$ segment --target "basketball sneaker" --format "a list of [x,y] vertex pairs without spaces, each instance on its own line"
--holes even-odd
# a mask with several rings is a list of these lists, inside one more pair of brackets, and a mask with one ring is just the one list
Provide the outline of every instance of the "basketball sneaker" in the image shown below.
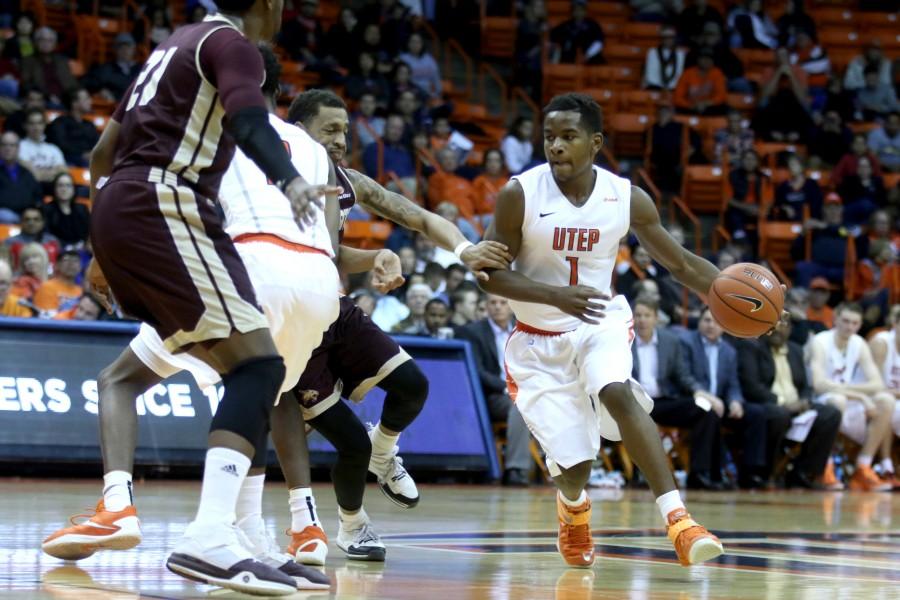
[[844,489],[844,484],[836,478],[834,463],[829,458],[825,470],[820,478],[819,482],[827,491],[839,491]]
[[590,498],[586,499],[584,503],[576,507],[569,506],[562,501],[558,491],[557,496],[557,507],[559,526],[557,548],[567,564],[576,567],[589,567],[593,564],[595,557],[595,550],[590,527],[590,523],[592,511]]
[[[93,513],[77,515],[70,518],[72,526],[58,530],[46,538],[42,544],[42,550],[50,556],[66,560],[79,560],[89,557],[98,549],[107,549],[126,550],[137,546],[142,540],[140,524],[135,507],[131,505],[118,512],[106,511],[102,498],[97,504]],[[76,521],[86,517],[84,522]]]
[[341,519],[336,544],[346,555],[349,560],[384,561],[386,556],[386,549],[379,536],[370,523],[367,519],[354,529],[345,527],[345,523]]
[[694,521],[684,508],[678,508],[669,513],[667,519],[667,535],[674,545],[681,566],[690,566],[704,562],[724,554],[724,549],[719,539],[705,528]]
[[850,490],[857,491],[890,491],[892,488],[892,484],[881,479],[874,471],[871,467],[857,465],[856,469],[850,480],[849,485]]
[[277,596],[292,594],[297,590],[295,579],[276,568],[254,559],[252,554],[241,540],[242,534],[236,525],[206,525],[193,522],[187,528],[181,540],[166,561],[166,567],[171,571],[186,578],[203,583],[250,594]]
[[286,531],[287,535],[291,535],[291,541],[287,549],[287,553],[293,557],[295,561],[301,564],[321,566],[325,565],[328,550],[327,543],[328,541],[325,533],[321,528],[314,525],[306,526],[301,532]]
[[255,559],[288,575],[294,579],[298,590],[309,590],[328,589],[331,584],[330,579],[320,571],[296,563],[290,555],[283,553],[275,540],[269,535],[264,522],[259,515],[246,517],[237,523],[241,541],[252,554]]
[[[399,448],[395,445],[388,455],[377,455],[373,452],[370,458],[368,470],[375,475],[382,491],[392,502],[404,508],[413,508],[419,503],[419,494],[415,483],[404,467],[402,459],[398,455]],[[374,434],[376,425],[369,424],[369,435],[371,439]]]

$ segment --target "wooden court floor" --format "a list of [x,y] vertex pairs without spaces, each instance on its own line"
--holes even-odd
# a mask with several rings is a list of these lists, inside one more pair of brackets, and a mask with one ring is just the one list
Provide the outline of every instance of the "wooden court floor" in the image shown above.
[[[326,571],[334,583],[330,593],[299,593],[289,598],[327,599],[517,600],[658,599],[693,600],[755,598],[825,600],[900,598],[900,494],[775,492],[755,493],[689,493],[686,500],[693,515],[723,538],[728,554],[715,563],[686,569],[677,564],[648,491],[594,491],[594,533],[600,556],[592,570],[567,569],[555,551],[555,496],[550,488],[515,490],[485,486],[421,486],[421,504],[413,510],[397,509],[372,485],[367,491],[367,509],[388,547],[386,564],[348,562],[331,541]],[[95,503],[101,483],[93,481],[0,480],[0,598],[83,600],[153,598],[240,598],[244,596],[188,582],[168,572],[163,565],[167,553],[195,511],[199,484],[154,481],[136,485],[137,502],[145,533],[143,544],[131,551],[99,553],[75,565],[44,556],[38,548],[42,538],[64,523],[67,516]],[[270,528],[282,541],[289,522],[286,490],[277,482],[267,486],[265,507]],[[330,487],[317,485],[319,509],[329,535],[336,535],[336,509]]]

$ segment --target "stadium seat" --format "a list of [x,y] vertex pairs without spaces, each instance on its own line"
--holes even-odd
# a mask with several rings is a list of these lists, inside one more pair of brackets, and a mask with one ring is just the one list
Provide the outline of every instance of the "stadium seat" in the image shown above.
[[605,33],[607,29],[607,25],[613,23],[624,23],[629,20],[630,16],[631,10],[628,4],[623,2],[607,1],[588,2],[587,15],[600,23]]
[[375,221],[347,220],[345,223],[343,241],[349,245],[362,248],[372,248],[383,247],[392,230],[392,226],[388,223],[384,221]]
[[611,116],[607,121],[607,127],[610,138],[610,148],[614,156],[621,157],[643,158],[645,153],[647,133],[652,121],[647,115],[641,114],[619,113]]
[[604,119],[608,119],[611,115],[615,113],[618,105],[618,95],[615,91],[608,88],[582,88],[582,93],[592,97],[601,107]]
[[635,22],[628,22],[625,26],[625,37],[628,43],[639,46],[645,49],[657,46],[659,44],[661,24],[657,23]]
[[775,52],[769,49],[751,49],[737,48],[733,50],[741,61],[746,72],[763,72],[773,67],[775,60]]
[[852,27],[856,23],[856,18],[854,12],[844,7],[835,6],[833,7],[813,7],[809,8],[808,12],[819,28],[834,26]]
[[895,33],[900,24],[897,13],[883,12],[871,12],[865,11],[856,13],[856,22],[862,32],[866,32],[866,38],[877,37],[871,33],[874,30],[893,30]]
[[20,230],[20,226],[16,224],[0,224],[0,242],[2,242],[10,237],[12,237],[19,234]]
[[545,5],[548,24],[552,27],[572,17],[572,3],[568,0],[548,0]]
[[69,174],[72,178],[76,186],[90,186],[90,172],[88,168],[74,167],[69,167]]
[[796,154],[805,157],[807,153],[806,146],[802,144],[794,144],[770,142],[758,142],[754,144],[754,148],[759,155],[760,163],[770,169],[776,168],[779,157],[785,154]]
[[773,221],[762,219],[759,225],[759,256],[774,261],[784,270],[793,271],[794,263],[791,251],[794,241],[804,232],[801,223]]
[[632,90],[640,87],[641,70],[636,70],[626,66],[600,65],[602,66],[594,66],[584,67],[583,78],[583,82],[586,87],[611,87],[621,90]]
[[833,50],[851,49],[861,51],[863,44],[863,40],[857,31],[833,30],[824,30],[819,32],[819,39],[820,45],[827,49],[829,53]]
[[549,101],[553,96],[575,90],[580,90],[584,85],[584,76],[585,66],[574,64],[558,64],[546,63],[543,67],[543,98],[545,102]]
[[890,190],[900,185],[900,173],[883,173],[882,177],[885,189]]
[[685,168],[682,180],[681,198],[693,212],[705,214],[718,214],[722,212],[729,195],[727,177],[725,172],[720,166],[690,165]]
[[656,106],[661,100],[669,98],[670,93],[656,90],[623,90],[620,95],[620,107],[623,112],[647,114],[648,115],[654,114]]
[[517,19],[510,17],[484,17],[481,22],[481,52],[482,56],[504,59],[511,61],[514,53],[517,30]]
[[606,45],[603,50],[603,55],[607,63],[630,68],[640,72],[643,68],[646,55],[646,51],[641,47],[630,44],[624,44],[617,43]]

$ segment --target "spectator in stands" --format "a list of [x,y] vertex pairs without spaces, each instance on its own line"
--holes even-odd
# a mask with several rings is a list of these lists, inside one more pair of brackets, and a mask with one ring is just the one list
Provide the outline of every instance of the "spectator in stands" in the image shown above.
[[685,68],[691,67],[697,64],[700,53],[706,50],[712,52],[714,65],[720,69],[727,79],[727,89],[732,92],[749,93],[754,91],[752,84],[744,76],[744,69],[741,61],[728,46],[722,36],[722,29],[715,22],[707,22],[704,26],[700,44],[689,53],[686,59]]
[[400,178],[413,179],[413,188],[414,190],[415,164],[411,151],[403,141],[404,129],[404,122],[401,116],[392,113],[386,120],[383,142],[383,170],[379,170],[378,157],[379,151],[377,143],[372,143],[363,150],[363,162],[367,175],[377,179],[385,173],[392,171]]
[[813,489],[825,489],[821,479],[841,424],[841,413],[831,405],[812,403],[812,391],[807,379],[802,346],[789,340],[792,328],[791,320],[780,320],[771,334],[755,340],[742,340],[738,346],[738,374],[744,398],[749,404],[762,406],[767,418],[767,465],[770,472],[781,455],[785,436],[790,428],[793,418],[809,410],[816,411],[816,417],[785,479],[786,486]]
[[763,192],[770,179],[768,175],[761,170],[760,166],[759,157],[755,150],[748,150],[742,155],[740,168],[734,168],[728,173],[733,196],[728,202],[728,207],[725,213],[725,220],[727,228],[732,235],[739,230],[748,233],[748,225],[755,222],[759,214],[759,210],[763,203]]
[[[842,78],[833,73],[827,85],[823,104],[818,109],[818,114],[823,114],[829,111],[834,111],[838,113],[842,122],[846,123],[856,120],[857,107],[854,93],[844,88]],[[811,140],[810,145],[816,145]]]
[[441,202],[434,208],[434,212],[452,223],[454,223],[467,240],[473,243],[477,243],[481,240],[481,236],[477,227],[477,220],[474,222],[461,217],[458,206],[450,201],[445,200]]
[[[646,249],[642,247],[636,239],[631,239],[629,243],[630,251],[630,259],[619,264],[616,281],[616,289],[619,294],[623,294],[631,302],[642,294],[652,295],[660,305],[661,310],[670,318],[674,315],[673,308],[677,300],[674,288],[670,283],[669,274],[655,264]],[[642,283],[652,283],[655,289],[649,290],[649,294]]]
[[534,161],[533,157],[534,151],[533,143],[534,129],[534,123],[530,117],[519,116],[514,120],[507,134],[501,142],[501,149],[506,167],[512,176],[520,173],[533,165]]
[[409,310],[408,316],[395,325],[391,330],[394,333],[399,333],[412,335],[416,335],[426,330],[424,321],[425,307],[428,301],[433,295],[431,288],[425,283],[418,283],[410,285],[406,293],[406,305]]
[[442,93],[442,85],[440,69],[432,54],[427,50],[421,34],[413,33],[407,42],[407,51],[399,55],[398,59],[408,65],[411,70],[411,82],[426,93],[431,98],[440,98]]
[[114,51],[115,57],[112,61],[92,67],[83,80],[83,84],[92,93],[98,93],[108,100],[117,101],[121,99],[128,87],[137,77],[142,66],[135,58],[136,44],[131,34],[122,32],[114,38]]
[[728,167],[733,168],[739,164],[744,153],[754,148],[754,131],[749,126],[749,122],[744,119],[740,111],[732,109],[727,112],[727,123],[726,127],[715,132],[714,137],[714,163],[722,165],[727,154]]
[[[680,189],[683,165],[688,162],[688,157],[683,157],[683,144],[686,125],[674,120],[674,111],[672,105],[668,102],[661,102],[657,109],[656,119],[649,132],[651,147],[649,161],[653,178],[659,189],[663,191],[677,193]],[[695,141],[699,144],[699,138]]]
[[63,246],[82,246],[86,241],[89,233],[90,213],[84,204],[76,202],[74,181],[68,173],[61,173],[54,179],[52,201],[44,205],[43,210],[48,232],[57,237]]
[[646,22],[659,23],[671,21],[681,8],[682,4],[681,0],[629,0],[629,4],[634,14],[632,18],[636,21],[641,22]]
[[828,304],[832,291],[833,287],[825,277],[818,276],[812,279],[808,287],[809,291],[808,306],[805,315],[807,319],[811,322],[820,324],[824,328],[829,329],[833,327],[834,317],[834,311]]
[[826,51],[814,41],[813,35],[803,29],[796,33],[796,42],[791,46],[792,50],[790,57],[791,63],[799,65],[807,75],[807,83],[813,93],[823,94],[831,73],[831,63]]
[[827,110],[822,117],[820,123],[813,128],[810,134],[808,145],[813,164],[817,167],[832,167],[838,163],[850,147],[853,139],[853,135],[849,128],[844,124],[840,115],[836,110]]
[[[406,4],[412,4],[412,0],[405,0],[401,2],[397,0],[382,0],[364,7],[359,11],[360,20],[370,24],[374,24],[379,27],[386,51],[394,58],[401,50],[403,42],[412,34],[412,19],[413,13]],[[415,11],[421,16],[421,9]]]
[[893,251],[889,243],[884,240],[877,240],[868,245],[867,254],[857,263],[855,271],[855,279],[851,284],[854,295],[863,309],[863,331],[867,332],[882,322],[888,313],[889,300],[892,295],[897,293],[898,283],[895,271],[897,267]]
[[885,385],[864,339],[857,334],[862,323],[862,309],[858,304],[845,303],[836,308],[834,328],[816,335],[812,344],[812,354],[810,365],[815,402],[830,404],[842,413],[841,433],[863,446],[856,459],[856,468],[850,483],[850,490],[867,491],[890,491],[891,484],[882,480],[872,469],[873,460],[887,436],[892,436],[891,423],[895,402],[893,395],[886,390]]
[[450,323],[456,330],[469,324],[476,320],[477,316],[477,306],[480,294],[476,285],[471,282],[464,282],[459,284],[450,296],[451,301],[452,315],[450,319]]
[[435,262],[430,262],[426,264],[422,274],[425,282],[431,290],[432,297],[442,296],[446,296],[446,288],[445,267]]
[[[38,289],[47,279],[49,275],[50,264],[46,247],[38,243],[31,242],[22,246],[18,254],[18,275],[13,283],[12,293],[30,303]],[[58,252],[58,248],[54,248],[54,253]]]
[[803,0],[787,0],[784,6],[785,12],[777,20],[776,25],[778,32],[778,46],[785,47],[794,47],[797,42],[798,35],[802,32],[812,39],[816,39],[816,27],[815,23],[808,13],[806,13]]
[[774,220],[785,221],[802,222],[804,218],[804,206],[808,209],[810,217],[821,218],[822,204],[822,190],[816,181],[806,176],[804,163],[802,158],[795,154],[791,154],[787,162],[789,176],[787,180],[778,185],[775,191],[775,197],[770,218]]
[[510,176],[505,172],[503,154],[499,149],[493,148],[486,151],[483,156],[482,173],[472,182],[475,189],[475,202],[476,212],[484,229],[489,225],[496,203],[496,197],[500,190],[508,181]]
[[887,199],[883,181],[881,177],[873,173],[872,163],[864,156],[857,161],[857,172],[843,178],[837,190],[844,202],[844,221],[849,225],[860,225],[866,223],[877,209],[885,206]]
[[762,0],[744,0],[743,5],[736,6],[729,15],[727,21],[728,29],[733,32],[731,38],[731,46],[752,49],[775,49],[778,44],[778,30],[775,25],[765,13]]
[[92,105],[91,96],[85,88],[79,88],[70,94],[66,94],[66,104],[68,108],[68,113],[58,116],[47,128],[47,140],[61,149],[68,164],[83,167],[88,167],[91,151],[99,139],[99,135],[93,122],[83,117],[91,113]]
[[22,100],[20,108],[8,116],[3,124],[4,131],[11,131],[17,134],[21,138],[25,137],[25,120],[26,114],[29,110],[34,109],[46,110],[46,100],[45,95],[41,90],[33,88],[22,88]]
[[35,21],[35,17],[33,13],[29,11],[23,11],[16,17],[15,24],[15,32],[13,36],[8,39],[3,51],[3,56],[13,60],[20,64],[23,59],[34,55],[36,50],[33,37]]
[[393,69],[392,56],[386,49],[382,36],[381,30],[377,24],[371,23],[364,27],[361,41],[358,44],[358,51],[367,53],[375,59],[377,73],[387,76]]
[[786,48],[779,48],[775,54],[776,59],[774,68],[770,68],[764,77],[765,82],[760,90],[760,107],[755,114],[753,127],[765,139],[778,142],[801,143],[805,141],[812,122],[807,110],[809,99],[806,74],[799,65],[792,65]]
[[633,359],[632,375],[655,402],[650,416],[660,425],[690,429],[691,448],[688,487],[696,489],[721,489],[720,475],[713,472],[714,459],[713,454],[719,452],[719,418],[725,411],[716,405],[694,380],[686,364],[681,343],[673,333],[657,326],[658,303],[644,296],[639,296],[633,303],[635,338],[631,348]]
[[867,65],[864,71],[864,77],[865,83],[863,87],[857,90],[857,98],[863,119],[868,121],[884,119],[889,113],[900,110],[900,106],[892,84],[885,84],[880,81],[878,68],[874,65]]
[[658,46],[647,50],[644,68],[643,85],[644,89],[659,90],[674,90],[685,67],[686,50],[676,46],[676,32],[672,26],[664,26],[660,31],[660,42]]
[[104,308],[98,299],[92,294],[85,292],[74,307],[60,312],[53,316],[53,319],[58,320],[91,321],[99,321],[104,314]]
[[428,102],[428,97],[427,93],[412,82],[412,71],[408,64],[398,61],[394,66],[390,81],[390,100],[395,105],[405,92],[409,92],[415,95],[420,105]]
[[840,186],[844,178],[848,176],[857,174],[858,164],[861,158],[867,158],[873,169],[873,174],[877,175],[881,175],[880,163],[868,144],[866,135],[861,133],[854,135],[850,145],[849,152],[843,155],[833,170],[830,177],[830,184],[836,188]]
[[[166,9],[162,7],[157,6],[150,8],[147,14],[150,24],[150,30],[148,38],[151,50],[168,39],[172,32],[172,26]],[[136,22],[142,25],[142,21]]]
[[844,78],[844,87],[849,90],[854,91],[861,89],[866,85],[865,74],[867,68],[873,68],[877,71],[879,82],[885,85],[893,85],[893,80],[891,62],[889,58],[884,56],[880,40],[874,38],[869,40],[862,55],[856,57],[848,64]]
[[476,193],[473,184],[469,181],[457,174],[459,164],[456,152],[452,149],[446,147],[437,152],[437,159],[441,168],[429,177],[427,197],[429,206],[432,210],[439,204],[445,201],[453,203],[458,207],[460,215],[465,219],[472,221],[475,215]]
[[366,52],[360,52],[355,67],[345,81],[345,90],[348,97],[355,100],[361,100],[367,94],[372,94],[378,103],[386,104],[390,97],[390,85],[385,77],[376,70],[377,66],[373,54]]
[[445,270],[445,292],[448,296],[454,292],[463,281],[466,281],[468,271],[464,265],[458,263],[447,266]]
[[447,110],[443,107],[432,111],[432,119],[431,136],[429,137],[428,146],[433,151],[448,147],[455,151],[460,162],[464,165],[469,154],[474,147],[474,143],[451,125]]
[[14,111],[15,107],[14,99],[19,98],[19,84],[21,77],[18,67],[13,60],[3,55],[7,40],[2,36],[0,36],[0,115],[4,115]]
[[413,90],[409,89],[400,92],[397,96],[393,108],[394,112],[403,118],[406,131],[413,132],[422,128],[424,121],[424,115],[419,97]]
[[56,32],[48,27],[41,27],[34,33],[36,51],[34,55],[23,58],[21,67],[22,77],[22,85],[29,88],[34,87],[42,90],[46,95],[50,104],[56,107],[61,107],[64,95],[76,89],[78,84],[70,70],[67,57],[55,51],[58,41]]
[[429,300],[426,304],[424,318],[424,329],[416,334],[421,336],[442,339],[451,339],[455,336],[452,328],[446,326],[450,315],[448,304],[443,298],[436,297]]
[[42,284],[35,293],[33,300],[34,305],[43,312],[51,316],[59,312],[75,307],[85,291],[75,282],[81,270],[81,261],[79,253],[74,250],[63,250],[56,262],[53,276]]
[[24,210],[30,207],[36,207],[40,205],[42,197],[41,186],[27,168],[19,160],[20,141],[15,133],[9,131],[0,136],[0,223],[18,223]]
[[827,328],[823,323],[810,321],[807,314],[810,307],[810,291],[804,288],[793,287],[786,293],[784,309],[789,315],[791,325],[790,340],[804,348],[810,343],[814,334]]
[[869,149],[874,152],[882,168],[891,172],[900,172],[900,112],[894,111],[889,114],[883,124],[869,132],[867,141]]
[[686,69],[679,79],[673,97],[676,108],[681,112],[690,114],[707,115],[725,114],[727,108],[726,103],[727,97],[726,80],[724,74],[714,65],[712,51],[708,49],[702,49],[699,54],[697,65]]
[[46,141],[46,118],[43,111],[36,109],[32,109],[27,112],[25,121],[26,137],[21,140],[19,150],[19,161],[31,171],[37,181],[44,185],[45,191],[51,191],[48,186],[58,174],[67,171],[67,167],[63,153],[58,147]]
[[524,86],[533,97],[538,97],[541,89],[541,82],[540,78],[541,68],[543,35],[547,28],[546,15],[546,10],[543,0],[527,0],[524,5],[522,15],[518,22],[514,50],[514,81]]
[[[201,22],[209,13],[209,9],[205,5],[199,2],[192,7],[189,6],[189,12],[187,20],[187,24],[195,24]],[[214,7],[214,3],[210,0],[210,4]]]
[[717,8],[710,6],[707,0],[694,0],[691,5],[683,9],[677,17],[676,24],[680,44],[695,46],[703,44],[702,39],[706,26],[711,23],[719,33],[724,27],[724,20]]
[[376,112],[377,106],[375,93],[365,92],[359,99],[357,110],[353,116],[353,131],[354,141],[359,144],[359,147],[364,148],[375,142],[377,139],[383,135],[386,121],[383,117],[377,116]]
[[[704,391],[723,424],[738,433],[740,438],[739,487],[747,489],[759,489],[767,486],[766,449],[765,441],[766,415],[764,409],[758,405],[745,403],[738,380],[737,352],[731,344],[722,339],[723,329],[715,320],[708,307],[702,310],[697,330],[689,332],[682,340],[686,366],[699,389]],[[718,453],[712,460],[712,473],[719,473]]]
[[876,211],[871,215],[865,236],[860,236],[857,240],[857,253],[859,257],[868,254],[868,245],[878,240],[882,240],[889,244],[895,256],[900,257],[900,232],[891,229],[891,217],[887,210],[881,209]]
[[12,317],[27,318],[32,316],[32,311],[20,303],[21,298],[11,292],[13,276],[12,270],[8,262],[4,260],[0,260],[0,316],[7,317]]
[[457,337],[470,341],[484,396],[493,422],[505,422],[507,426],[503,481],[504,485],[528,486],[528,474],[531,466],[530,445],[530,435],[526,425],[510,396],[505,375],[504,354],[507,342],[515,327],[514,317],[507,299],[494,295],[487,295],[487,317],[473,322],[457,330]]
[[57,238],[47,231],[41,208],[35,206],[24,209],[21,214],[20,231],[17,235],[8,238],[3,242],[10,250],[14,265],[22,267],[18,258],[23,246],[35,242],[41,244],[47,252],[51,264],[53,264],[60,252],[62,246]]
[[326,37],[326,44],[329,54],[335,58],[340,66],[346,69],[352,69],[356,66],[357,46],[357,41],[361,34],[362,26],[353,9],[349,7],[342,7],[338,22],[331,27]]
[[[803,228],[812,235],[811,261],[802,261],[797,263],[797,285],[808,287],[814,277],[823,277],[835,285],[843,282],[847,241],[852,232],[844,225],[843,206],[842,198],[836,193],[832,192],[825,196],[823,210],[823,220],[808,219]],[[802,236],[795,243],[795,248],[801,249],[805,243]]]
[[284,22],[278,39],[281,46],[286,50],[293,60],[302,62],[308,66],[313,66],[317,65],[325,53],[325,36],[321,20],[317,17],[319,0],[301,0],[297,3],[299,7],[294,17]]
[[587,64],[601,64],[605,62],[602,53],[604,45],[604,35],[601,27],[594,19],[587,17],[587,0],[572,0],[572,17],[553,28],[550,33],[550,41],[552,45],[551,58],[552,62],[569,64],[576,63],[580,53],[582,61]]

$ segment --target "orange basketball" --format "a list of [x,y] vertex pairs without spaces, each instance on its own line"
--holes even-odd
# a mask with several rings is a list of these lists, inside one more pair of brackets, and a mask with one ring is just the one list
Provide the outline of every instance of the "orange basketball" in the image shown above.
[[708,296],[708,304],[713,317],[727,332],[736,337],[747,338],[757,337],[769,331],[780,319],[784,302],[784,292],[778,279],[767,269],[752,263],[739,263],[722,270],[713,283]]

